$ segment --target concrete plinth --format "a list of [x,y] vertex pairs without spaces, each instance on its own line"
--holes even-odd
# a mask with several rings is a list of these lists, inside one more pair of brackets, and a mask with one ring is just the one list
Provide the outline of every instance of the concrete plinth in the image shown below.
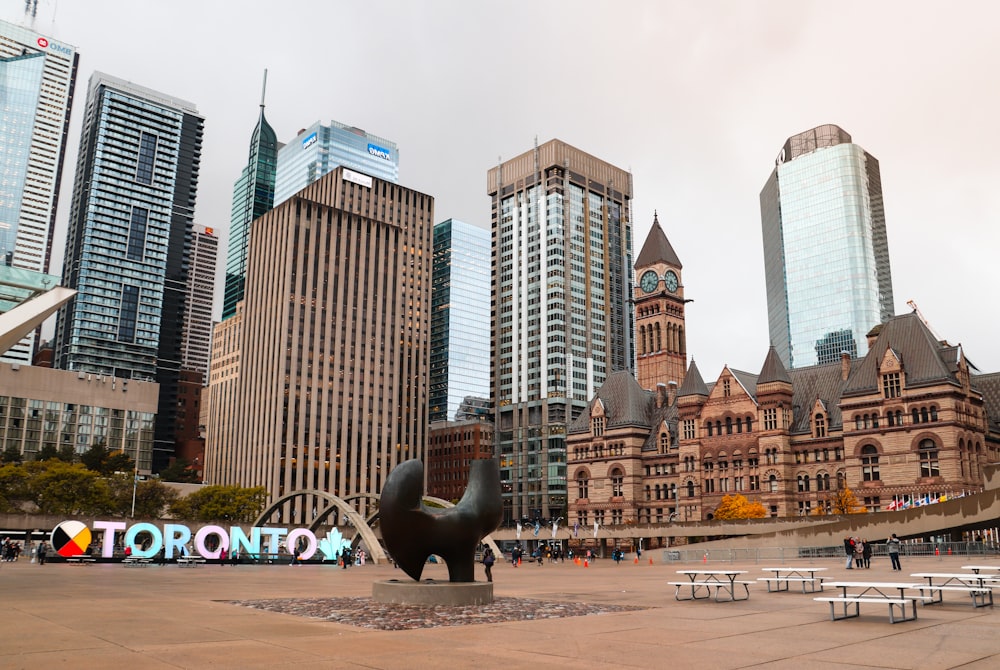
[[372,597],[375,602],[395,604],[422,605],[484,605],[493,603],[493,584],[489,582],[440,582],[428,580],[420,582],[390,580],[373,582]]

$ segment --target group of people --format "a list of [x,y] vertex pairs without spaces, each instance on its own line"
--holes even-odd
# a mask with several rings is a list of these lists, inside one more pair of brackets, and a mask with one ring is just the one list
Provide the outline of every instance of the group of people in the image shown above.
[[[848,536],[844,540],[844,546],[847,559],[845,569],[866,569],[870,568],[873,550],[871,542],[861,538]],[[900,540],[894,532],[886,541],[886,546],[892,565],[892,571],[901,571],[901,566],[899,558]]]
[[13,540],[9,537],[5,537],[0,543],[0,561],[5,562],[16,562],[25,551],[31,556],[31,562],[44,566],[49,547],[46,541],[42,541],[33,546],[31,540],[29,539],[26,547],[20,542]]

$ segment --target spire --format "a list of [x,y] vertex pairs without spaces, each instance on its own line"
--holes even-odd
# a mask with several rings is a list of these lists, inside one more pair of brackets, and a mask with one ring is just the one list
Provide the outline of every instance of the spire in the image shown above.
[[658,220],[658,213],[654,211],[654,220],[649,233],[635,263],[635,268],[646,267],[662,262],[680,269],[682,265],[666,236]]
[[708,396],[708,390],[698,369],[694,360],[692,359],[683,383],[678,392],[678,397],[695,395]]
[[757,380],[757,385],[773,382],[778,382],[791,383],[791,379],[774,346],[771,345]]

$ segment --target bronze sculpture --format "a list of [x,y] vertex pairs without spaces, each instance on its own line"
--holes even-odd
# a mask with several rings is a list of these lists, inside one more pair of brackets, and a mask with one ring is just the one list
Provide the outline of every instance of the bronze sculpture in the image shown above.
[[481,540],[498,526],[502,517],[499,470],[497,462],[491,458],[472,461],[468,486],[461,500],[454,507],[445,509],[430,508],[423,504],[423,466],[420,460],[406,461],[391,471],[381,494],[379,517],[383,540],[391,556],[407,575],[419,582],[426,559],[433,554],[440,556],[447,564],[450,582],[475,582],[475,551]]

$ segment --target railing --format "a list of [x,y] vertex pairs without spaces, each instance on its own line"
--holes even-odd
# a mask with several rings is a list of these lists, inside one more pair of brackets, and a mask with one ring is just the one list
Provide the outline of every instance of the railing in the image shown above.
[[[843,545],[819,547],[778,547],[701,549],[680,547],[661,549],[661,561],[666,562],[759,563],[798,559],[847,558]],[[1000,556],[1000,546],[991,543],[971,542],[903,542],[900,546],[900,556],[918,557],[955,555],[964,556],[984,556],[993,557]],[[872,557],[888,557],[887,546],[883,543],[872,543]]]

